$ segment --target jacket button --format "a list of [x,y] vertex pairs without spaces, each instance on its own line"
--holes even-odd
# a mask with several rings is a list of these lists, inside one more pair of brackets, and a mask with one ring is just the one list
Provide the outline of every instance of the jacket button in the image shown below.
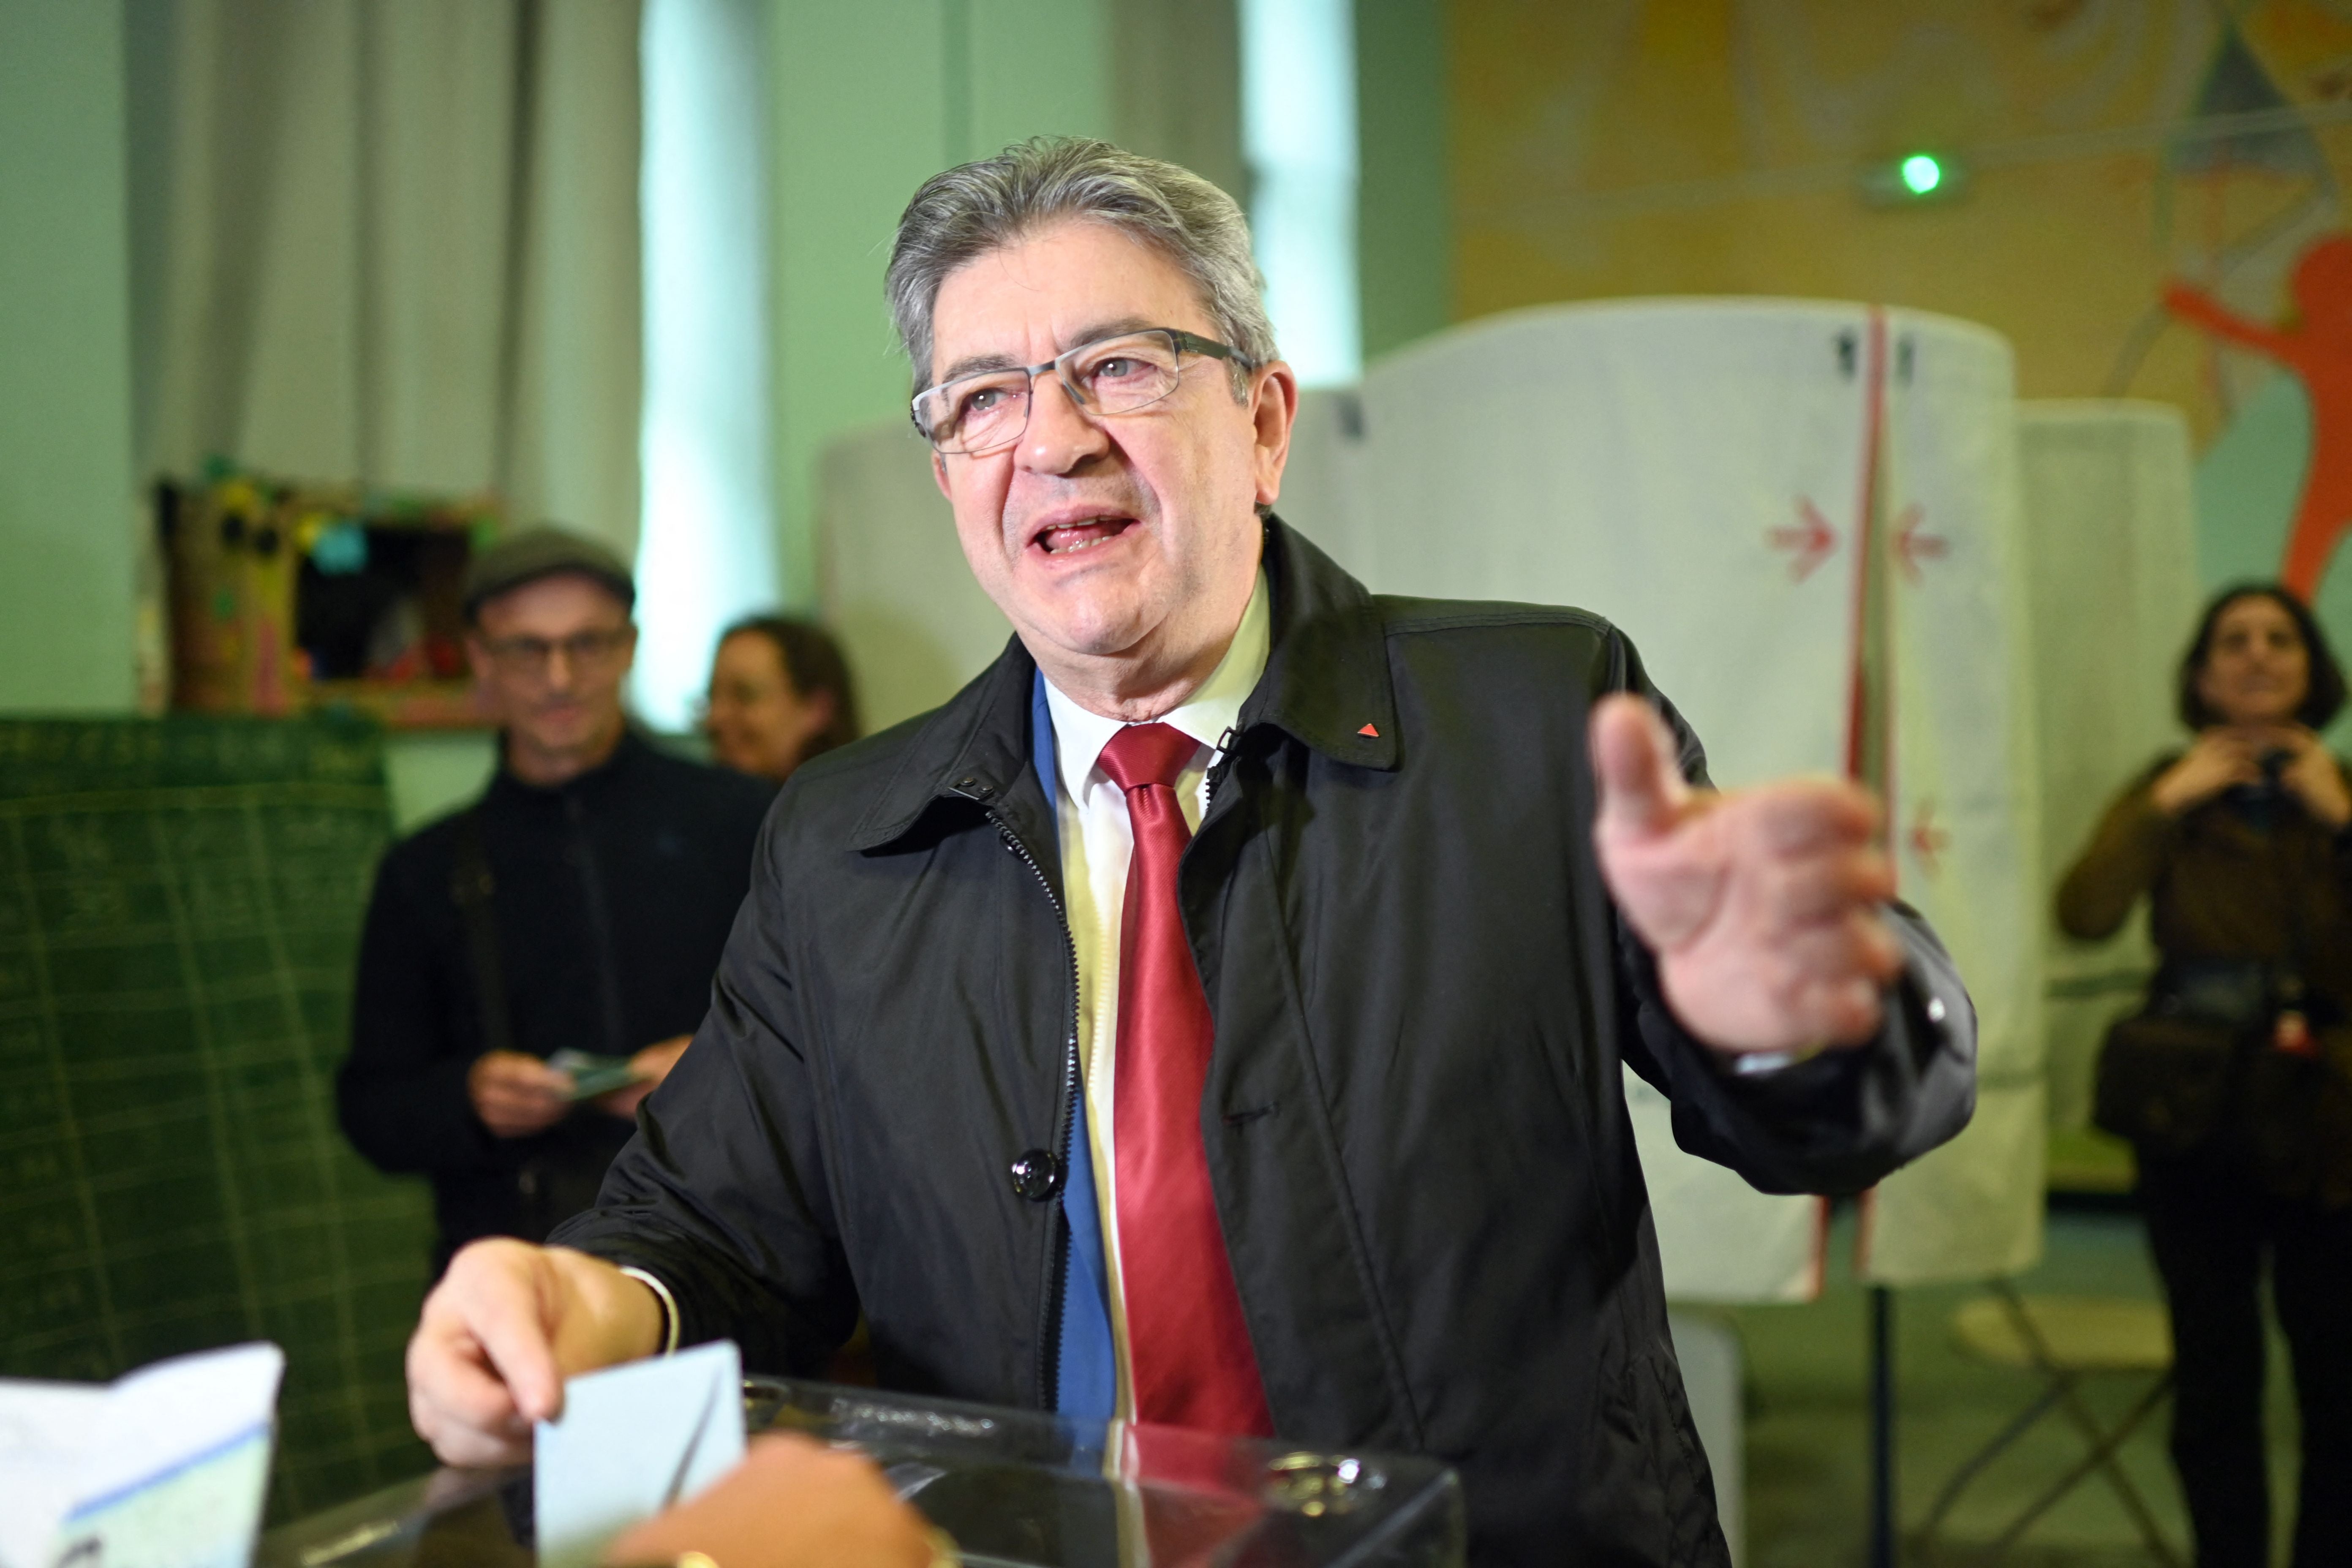
[[1012,1163],[1009,1169],[1013,1189],[1020,1197],[1034,1203],[1048,1202],[1061,1192],[1066,1176],[1064,1162],[1043,1149],[1033,1149],[1019,1155]]

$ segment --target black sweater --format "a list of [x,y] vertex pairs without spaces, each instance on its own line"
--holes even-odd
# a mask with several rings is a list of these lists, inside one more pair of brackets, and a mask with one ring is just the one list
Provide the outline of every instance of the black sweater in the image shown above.
[[[747,887],[751,850],[773,789],[761,782],[669,757],[630,735],[604,765],[554,789],[527,785],[501,768],[475,807],[494,889],[490,900],[514,1048],[544,1058],[563,1047],[622,1056],[695,1029],[708,1008],[712,973]],[[486,1049],[467,927],[452,892],[463,812],[434,823],[390,848],[379,868],[358,962],[350,1055],[338,1079],[342,1127],[363,1155],[388,1172],[425,1172],[433,1179],[440,1233],[436,1268],[464,1242],[489,1234],[535,1235],[590,1200],[605,1166],[635,1125],[586,1103],[547,1131],[521,1139],[496,1139],[473,1114],[466,1086],[469,1067]]]

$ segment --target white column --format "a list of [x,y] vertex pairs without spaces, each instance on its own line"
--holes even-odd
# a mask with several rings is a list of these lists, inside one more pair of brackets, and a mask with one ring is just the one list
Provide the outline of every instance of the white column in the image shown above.
[[641,637],[632,694],[639,714],[659,730],[686,729],[707,677],[718,631],[732,618],[775,605],[779,589],[773,517],[769,301],[768,125],[763,89],[764,27],[760,0],[646,0],[643,26],[645,374],[641,444],[643,517],[636,563]]
[[1244,144],[1253,187],[1248,203],[1258,263],[1266,279],[1267,304],[1283,353],[1307,386],[1345,384],[1358,380],[1361,366],[1361,325],[1356,238],[1358,136],[1352,0],[1241,0]]

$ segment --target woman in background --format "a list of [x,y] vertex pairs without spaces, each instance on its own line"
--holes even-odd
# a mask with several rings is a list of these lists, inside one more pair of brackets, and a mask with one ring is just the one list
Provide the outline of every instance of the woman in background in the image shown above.
[[704,723],[715,763],[782,784],[802,762],[859,737],[860,728],[848,665],[832,637],[815,625],[778,616],[755,616],[736,623],[722,634],[711,671]]
[[2179,668],[2179,712],[2195,737],[2186,751],[2164,755],[2116,800],[2058,892],[2059,923],[2082,939],[2111,935],[2145,894],[2162,962],[2145,1013],[2112,1032],[2101,1062],[2100,1122],[2135,1140],[2141,1205],[2172,1318],[2177,1380],[2171,1449],[2194,1530],[2199,1566],[2270,1563],[2269,1481],[2262,1415],[2265,1341],[2260,1282],[2267,1253],[2273,1297],[2291,1350],[2304,1439],[2294,1563],[2300,1568],[2352,1563],[2352,1152],[2343,1113],[2352,1033],[2352,794],[2343,767],[2315,734],[2343,706],[2346,682],[2308,609],[2283,586],[2232,587],[2212,601]]

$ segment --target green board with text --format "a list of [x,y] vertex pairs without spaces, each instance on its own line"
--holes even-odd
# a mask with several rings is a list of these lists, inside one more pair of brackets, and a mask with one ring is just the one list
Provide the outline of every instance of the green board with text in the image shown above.
[[163,1356],[250,1340],[274,1340],[289,1355],[272,1505],[276,1517],[312,1511],[429,1465],[407,1426],[400,1355],[423,1291],[431,1226],[424,1188],[379,1176],[349,1149],[336,1125],[333,1082],[345,1046],[354,953],[373,870],[390,832],[379,734],[365,726],[177,717],[161,721],[0,721],[0,1375],[102,1381]]

